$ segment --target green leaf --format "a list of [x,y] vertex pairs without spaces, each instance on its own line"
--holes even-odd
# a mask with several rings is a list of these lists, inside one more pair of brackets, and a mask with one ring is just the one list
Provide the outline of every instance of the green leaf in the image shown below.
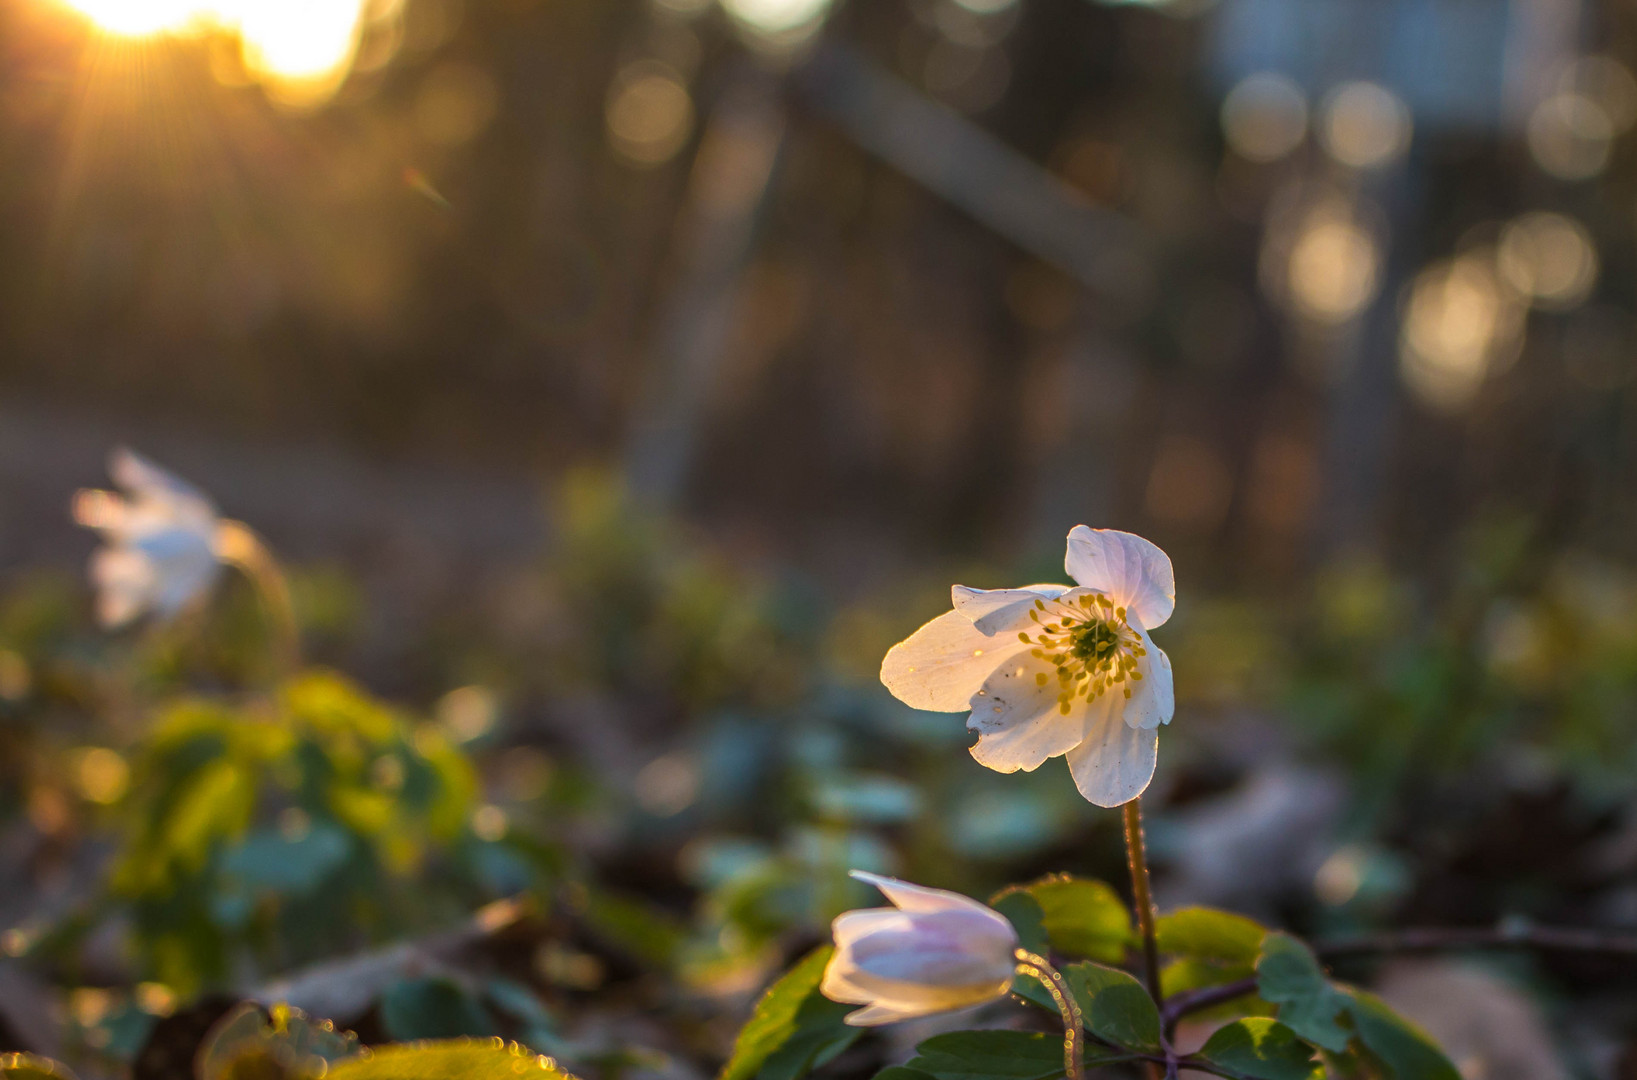
[[1051,1080],[1065,1074],[1064,1041],[1062,1037],[1036,1032],[987,1030],[955,1032],[934,1037],[917,1046],[917,1056],[908,1063],[907,1068],[943,1080]]
[[1024,887],[1036,901],[1042,912],[1042,925],[1053,949],[1065,954],[1111,963],[1123,960],[1128,944],[1134,940],[1129,910],[1114,889],[1102,881],[1053,874]]
[[390,1045],[339,1063],[329,1070],[325,1080],[513,1080],[525,1076],[541,1080],[574,1080],[553,1059],[532,1053],[514,1042],[508,1046],[498,1040],[462,1040]]
[[1291,935],[1281,932],[1269,932],[1264,939],[1256,968],[1260,996],[1279,1007],[1279,1019],[1302,1037],[1328,1050],[1339,1052],[1347,1048],[1349,1033],[1337,1023],[1337,1017],[1348,1006],[1348,999],[1330,984],[1311,949]]
[[991,898],[989,906],[1004,915],[1012,924],[1018,935],[1021,946],[1030,952],[1041,954],[1048,952],[1050,947],[1044,924],[1044,913],[1038,901],[1023,886],[1011,886]]
[[932,1080],[930,1075],[905,1065],[889,1066],[875,1074],[873,1080]]
[[1063,973],[1081,1004],[1087,1028],[1096,1036],[1121,1048],[1156,1053],[1160,1048],[1160,1019],[1156,1006],[1145,988],[1131,974],[1089,961],[1066,966]]
[[484,985],[484,993],[488,1002],[533,1029],[551,1031],[557,1028],[557,1020],[529,987],[508,978],[497,976],[489,979]]
[[[1191,958],[1184,958],[1165,965],[1162,970],[1161,981],[1163,992],[1166,997],[1187,991],[1224,984],[1251,977],[1254,973],[1253,966],[1224,965]],[[1255,997],[1254,992],[1247,992],[1246,998],[1235,999],[1236,1015],[1245,1015],[1243,1007],[1249,998],[1251,1005],[1260,1002],[1259,1007],[1267,1016],[1272,1014],[1272,1008]]]
[[1246,1018],[1231,1023],[1215,1031],[1197,1054],[1203,1060],[1251,1080],[1313,1080],[1324,1075],[1322,1064],[1314,1060],[1313,1048],[1301,1040],[1287,1025],[1265,1018]]
[[1266,930],[1263,926],[1246,917],[1206,907],[1188,907],[1163,915],[1157,920],[1156,933],[1159,950],[1165,953],[1227,964],[1243,965],[1247,969],[1256,962]]
[[1459,1080],[1460,1073],[1431,1039],[1417,1027],[1393,1011],[1379,997],[1349,986],[1344,992],[1349,1002],[1349,1011],[1359,1039],[1370,1052],[1386,1066],[1397,1080]]
[[1209,908],[1189,907],[1161,916],[1156,927],[1159,950],[1175,958],[1162,971],[1162,988],[1167,996],[1189,990],[1245,979],[1252,975],[1265,929],[1249,918]]
[[827,1061],[850,1045],[863,1031],[846,1025],[842,1019],[855,1007],[827,1000],[817,991],[833,949],[825,945],[807,955],[767,990],[739,1035],[730,1058],[719,1074],[718,1080],[796,1080],[816,1065]]
[[65,1066],[53,1060],[24,1053],[0,1054],[0,1077],[4,1080],[76,1080],[75,1074]]
[[589,925],[603,938],[638,960],[655,967],[664,968],[673,963],[682,945],[684,934],[682,927],[674,918],[657,906],[640,899],[598,890],[589,898],[584,914]]
[[320,822],[314,824],[302,835],[294,839],[287,838],[277,829],[254,830],[237,846],[223,853],[222,865],[223,872],[251,889],[265,889],[296,895],[312,893],[334,872],[346,864],[353,853],[347,834],[335,826]]
[[[1335,1053],[1346,1051],[1350,1035],[1356,1034],[1358,1042],[1398,1080],[1458,1080],[1458,1072],[1427,1035],[1398,1015],[1376,996],[1355,988],[1333,985],[1324,975],[1314,954],[1306,945],[1285,933],[1268,933],[1257,968],[1261,996],[1279,1006],[1279,1020],[1303,1038]],[[1352,1032],[1337,1021],[1344,1018]]]
[[383,1027],[390,1038],[399,1042],[421,1039],[449,1039],[464,1036],[483,1037],[498,1034],[494,1020],[475,998],[462,987],[446,978],[403,979],[388,987],[381,997],[380,1012]]

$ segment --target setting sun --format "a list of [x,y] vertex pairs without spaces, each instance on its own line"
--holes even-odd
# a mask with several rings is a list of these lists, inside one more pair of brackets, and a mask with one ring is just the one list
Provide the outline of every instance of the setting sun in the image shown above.
[[205,4],[199,0],[71,0],[68,6],[84,15],[103,31],[122,37],[142,37],[185,29],[205,14]]
[[364,24],[394,17],[402,7],[401,0],[372,3],[368,0],[64,0],[65,5],[82,15],[103,32],[118,38],[138,39],[170,34],[224,33],[238,36],[244,71],[277,100],[289,105],[312,106],[325,100],[342,84],[351,68]]

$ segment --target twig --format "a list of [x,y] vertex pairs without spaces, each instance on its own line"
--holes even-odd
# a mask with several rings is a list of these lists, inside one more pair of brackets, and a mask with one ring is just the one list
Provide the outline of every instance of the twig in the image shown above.
[[1637,957],[1637,935],[1592,930],[1504,925],[1496,928],[1420,928],[1335,939],[1317,944],[1316,952],[1329,958],[1360,954],[1441,951],[1467,949],[1498,949],[1521,948],[1548,951],[1593,953]]
[[311,1015],[349,1024],[368,1010],[386,987],[412,973],[447,972],[465,950],[510,928],[536,911],[533,905],[523,898],[491,902],[457,927],[421,939],[393,944],[376,950],[311,966],[261,985],[240,990],[242,997],[267,1005],[282,1002],[296,1006]]
[[1254,976],[1228,983],[1175,994],[1165,1002],[1161,1012],[1163,1031],[1170,1031],[1182,1016],[1218,1005],[1256,991],[1258,982]]
[[[1637,935],[1558,928],[1505,926],[1491,929],[1467,928],[1419,928],[1336,939],[1315,944],[1315,952],[1324,959],[1370,954],[1512,949],[1583,953],[1622,957],[1637,957]],[[1170,1030],[1182,1016],[1218,1005],[1256,991],[1258,982],[1254,977],[1173,995],[1162,1008],[1163,1029]]]

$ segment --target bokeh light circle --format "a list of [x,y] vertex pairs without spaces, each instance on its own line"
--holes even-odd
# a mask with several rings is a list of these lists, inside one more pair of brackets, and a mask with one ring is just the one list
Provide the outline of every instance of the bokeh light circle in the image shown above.
[[1305,138],[1308,119],[1307,102],[1301,90],[1289,77],[1273,72],[1262,72],[1243,79],[1228,94],[1221,108],[1221,122],[1226,140],[1233,151],[1241,157],[1254,162],[1273,162],[1291,153]]
[[1503,229],[1497,250],[1497,264],[1503,278],[1515,289],[1539,306],[1561,310],[1575,306],[1584,300],[1595,283],[1599,269],[1599,260],[1589,232],[1580,222],[1561,214],[1541,211],[1523,215],[1511,222]]
[[1409,146],[1412,127],[1411,111],[1400,98],[1385,87],[1368,81],[1356,81],[1340,85],[1327,97],[1319,130],[1321,143],[1332,158],[1345,165],[1361,169],[1380,167],[1399,158]]

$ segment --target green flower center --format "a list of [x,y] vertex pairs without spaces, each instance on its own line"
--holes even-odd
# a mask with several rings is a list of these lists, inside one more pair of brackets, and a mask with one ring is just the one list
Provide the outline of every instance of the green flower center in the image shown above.
[[[1138,668],[1138,659],[1147,655],[1141,635],[1128,624],[1125,607],[1116,607],[1104,593],[1083,594],[1073,601],[1055,600],[1050,608],[1037,598],[1029,617],[1041,627],[1037,635],[1019,632],[1021,641],[1035,646],[1030,654],[1055,666],[1060,714],[1066,715],[1077,696],[1092,700],[1118,686],[1127,700],[1132,696],[1132,685],[1143,677]],[[1036,674],[1037,685],[1046,686],[1052,677],[1042,671]]]

